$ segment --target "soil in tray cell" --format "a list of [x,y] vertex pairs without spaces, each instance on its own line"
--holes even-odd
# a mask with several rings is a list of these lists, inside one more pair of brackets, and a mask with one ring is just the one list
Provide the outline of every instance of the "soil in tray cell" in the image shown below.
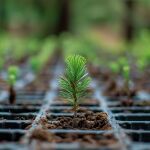
[[111,134],[91,134],[83,133],[85,134],[77,133],[51,133],[46,130],[41,129],[37,129],[32,132],[31,140],[35,139],[41,141],[52,143],[56,143],[58,144],[65,143],[67,148],[68,143],[69,144],[78,143],[81,145],[79,146],[88,147],[93,147],[108,146],[112,146],[116,144],[117,144],[117,139]]
[[111,129],[111,125],[110,125],[107,117],[108,117],[106,113],[102,112],[95,113],[91,111],[87,111],[86,109],[86,111],[81,113],[77,113],[77,116],[75,117],[71,115],[67,116],[67,113],[65,116],[61,115],[61,116],[58,115],[54,117],[52,116],[48,117],[48,120],[50,121],[45,120],[47,121],[43,122],[44,126],[49,129],[76,129],[89,130],[87,129],[94,130],[107,130]]

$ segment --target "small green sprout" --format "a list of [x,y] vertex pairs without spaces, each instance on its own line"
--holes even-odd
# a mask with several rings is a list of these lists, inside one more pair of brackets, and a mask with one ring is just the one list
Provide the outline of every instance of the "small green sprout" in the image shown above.
[[29,62],[31,66],[31,67],[35,73],[38,73],[41,69],[41,61],[37,59],[39,58],[35,57],[32,57],[29,61]]
[[10,85],[14,85],[16,81],[18,75],[19,69],[18,71],[18,67],[14,66],[10,66],[8,69],[8,82]]
[[129,80],[130,76],[130,67],[128,65],[124,65],[126,66],[123,66],[123,75],[126,80]]
[[16,100],[16,93],[14,87],[15,84],[17,79],[18,73],[19,72],[18,67],[14,66],[10,66],[8,69],[8,80],[7,80],[9,84],[9,102],[10,104],[14,104]]
[[60,92],[61,96],[69,101],[73,106],[74,113],[74,117],[76,117],[77,111],[78,108],[82,98],[86,95],[86,91],[89,85],[91,80],[89,76],[88,76],[86,64],[86,59],[83,57],[79,55],[74,55],[67,57],[66,61],[66,69],[63,77],[62,75],[59,80]]
[[119,64],[115,62],[111,62],[109,65],[109,67],[112,71],[112,72],[117,74],[120,70],[120,68]]
[[129,88],[130,84],[129,86],[130,82],[130,69],[129,64],[128,66],[127,64],[123,66],[123,71],[124,83],[124,87],[128,97],[130,97],[130,86]]

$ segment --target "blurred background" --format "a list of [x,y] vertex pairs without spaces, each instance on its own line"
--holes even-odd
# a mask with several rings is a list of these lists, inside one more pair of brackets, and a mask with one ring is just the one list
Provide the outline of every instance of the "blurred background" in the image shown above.
[[84,0],[0,0],[0,51],[10,52],[10,46],[11,50],[20,49],[17,51],[22,51],[27,49],[27,45],[31,48],[35,48],[39,47],[39,43],[44,39],[51,36],[59,37],[67,39],[66,37],[74,37],[77,39],[84,39],[88,40],[94,44],[100,51],[104,51],[104,53],[121,53],[127,50],[130,52],[132,51],[139,52],[143,49],[149,49],[150,37],[150,0]]

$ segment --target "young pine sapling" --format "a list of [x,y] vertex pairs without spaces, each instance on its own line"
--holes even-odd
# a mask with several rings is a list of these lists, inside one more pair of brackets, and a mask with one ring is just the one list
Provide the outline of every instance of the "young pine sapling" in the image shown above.
[[124,65],[122,70],[123,70],[124,84],[124,89],[126,93],[128,98],[131,96],[130,89],[130,69],[129,65]]
[[89,76],[88,76],[86,64],[86,59],[83,57],[79,55],[72,55],[67,58],[65,62],[66,62],[66,69],[64,75],[60,77],[59,81],[60,89],[60,93],[62,97],[66,99],[73,105],[74,117],[76,117],[78,108],[82,98],[87,94],[86,91],[89,85],[91,80]]
[[10,66],[8,69],[8,81],[7,79],[9,86],[9,102],[10,104],[14,104],[16,100],[16,93],[14,88],[14,84],[15,85],[18,74],[18,68],[15,66]]

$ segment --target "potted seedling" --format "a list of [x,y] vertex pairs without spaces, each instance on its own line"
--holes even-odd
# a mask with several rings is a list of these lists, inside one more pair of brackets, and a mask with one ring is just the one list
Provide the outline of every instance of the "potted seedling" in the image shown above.
[[[83,56],[77,55],[70,55],[72,56],[68,56],[65,62],[66,62],[66,68],[64,74],[59,79],[60,94],[62,98],[70,103],[72,108],[69,112],[65,113],[65,115],[60,112],[57,116],[57,117],[51,119],[51,120],[48,124],[48,129],[85,129],[89,129],[93,130],[100,129],[107,130],[110,126],[109,122],[108,124],[107,114],[103,112],[98,112],[96,113],[91,110],[82,107],[82,108],[79,107],[82,102],[84,99],[88,94],[87,90],[89,86],[91,80],[88,74],[86,64],[86,60]],[[74,113],[72,115],[71,111],[72,112]]]
[[127,97],[124,99],[123,97],[122,102],[122,104],[125,106],[129,106],[133,105],[133,95],[134,97],[136,93],[135,89],[130,85],[132,85],[131,82],[132,84],[130,74],[131,69],[129,65],[127,64],[123,66],[122,70],[123,70],[122,74],[124,79],[124,82],[122,92],[123,95],[121,95]]
[[66,60],[66,69],[63,77],[62,75],[59,80],[60,89],[61,89],[60,93],[62,97],[66,99],[66,100],[72,104],[74,113],[74,117],[78,116],[77,115],[77,111],[82,98],[87,94],[86,92],[91,80],[90,81],[90,77],[88,75],[86,65],[86,59],[83,57],[79,55],[72,55],[74,56],[69,56]]
[[15,66],[10,66],[8,69],[8,77],[7,78],[9,79],[7,79],[9,86],[9,102],[10,104],[14,104],[16,100],[16,92],[14,88],[14,84],[15,85],[18,74],[18,68]]

